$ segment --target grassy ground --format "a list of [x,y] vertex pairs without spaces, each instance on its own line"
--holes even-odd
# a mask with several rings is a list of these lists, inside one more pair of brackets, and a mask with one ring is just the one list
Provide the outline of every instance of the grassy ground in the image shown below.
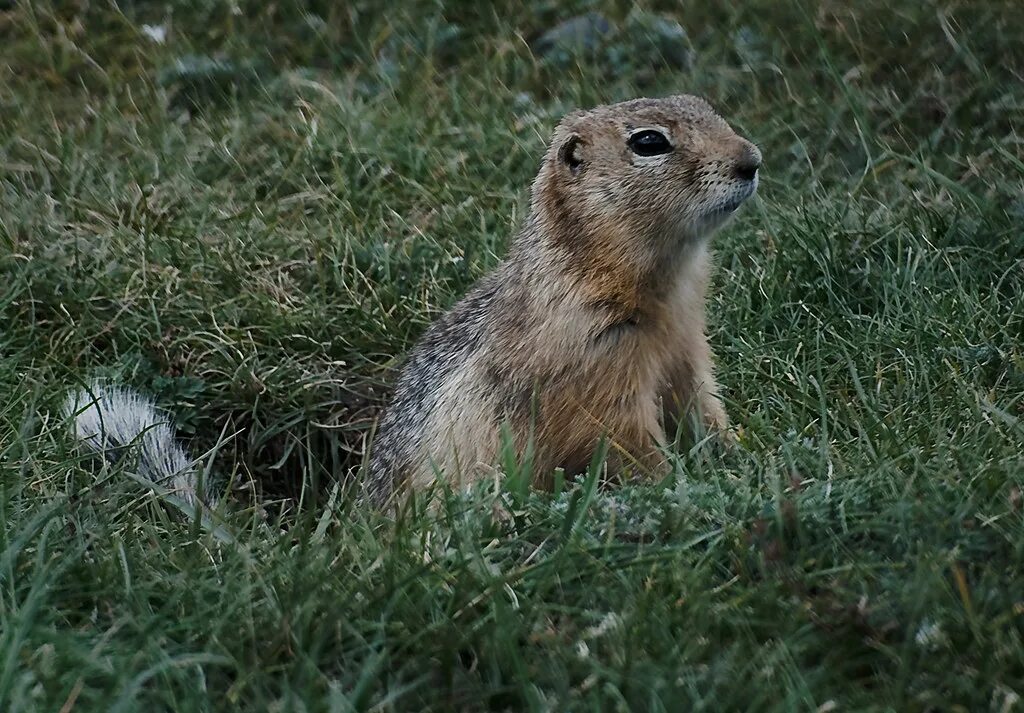
[[[663,19],[589,2],[426,3],[318,2],[20,2],[0,3],[0,703],[2,711],[255,710],[1020,710],[1024,703],[1024,455],[1024,7],[1012,2],[775,2],[659,4],[687,29],[685,45]],[[707,96],[767,157],[760,196],[721,237],[711,319],[730,413],[742,430],[742,444],[722,458],[684,452],[670,482],[606,492],[581,479],[560,493],[484,492],[449,498],[434,515],[415,507],[393,523],[337,497],[401,356],[424,327],[497,260],[517,223],[548,131],[575,105],[683,90]],[[228,547],[173,515],[114,468],[98,472],[72,450],[56,410],[68,386],[99,374],[147,389],[175,414],[196,454],[213,448],[212,469],[235,483],[226,516],[240,543]],[[586,51],[532,52],[537,37],[558,21],[594,9],[618,27]]]

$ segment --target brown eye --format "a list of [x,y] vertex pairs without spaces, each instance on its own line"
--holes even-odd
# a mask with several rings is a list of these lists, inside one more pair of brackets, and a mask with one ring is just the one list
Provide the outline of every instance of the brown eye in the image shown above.
[[640,156],[651,156],[668,153],[672,150],[672,146],[666,137],[661,132],[654,130],[644,130],[636,133],[629,137],[627,144],[634,153]]

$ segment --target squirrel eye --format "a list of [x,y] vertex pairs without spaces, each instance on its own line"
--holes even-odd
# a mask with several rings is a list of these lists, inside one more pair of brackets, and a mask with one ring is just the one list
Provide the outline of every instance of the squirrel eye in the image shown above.
[[628,138],[627,144],[634,153],[640,156],[652,156],[667,153],[671,151],[672,147],[669,141],[661,132],[649,129],[635,133]]

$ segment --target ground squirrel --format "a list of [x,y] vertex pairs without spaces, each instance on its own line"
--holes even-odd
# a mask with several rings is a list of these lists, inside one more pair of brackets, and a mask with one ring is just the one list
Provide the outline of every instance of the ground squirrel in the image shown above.
[[542,482],[559,466],[571,472],[585,467],[602,437],[609,439],[611,463],[649,472],[663,471],[666,434],[687,413],[697,413],[708,427],[724,432],[728,419],[718,395],[705,329],[704,304],[709,272],[708,238],[756,189],[761,156],[755,144],[737,135],[704,99],[684,95],[658,99],[638,99],[569,114],[557,127],[532,187],[531,211],[505,260],[430,328],[410,354],[372,446],[368,481],[375,500],[384,501],[399,488],[427,486],[439,472],[453,483],[465,483],[491,471],[499,454],[503,424],[520,450],[532,442],[532,473]]
[[[531,445],[535,478],[541,486],[559,466],[571,472],[585,467],[602,438],[608,439],[610,465],[643,473],[662,472],[666,466],[663,449],[680,419],[696,413],[709,429],[724,431],[728,419],[718,396],[705,329],[704,304],[709,272],[708,238],[756,191],[761,154],[755,145],[737,135],[704,99],[682,95],[658,99],[637,99],[569,114],[558,124],[532,188],[531,211],[504,261],[430,327],[409,356],[371,446],[366,482],[371,499],[382,504],[398,491],[430,485],[438,473],[456,486],[492,473],[506,432],[519,450]],[[126,444],[141,434],[139,474],[151,480],[172,483],[192,503],[193,467],[168,428],[153,428],[163,420],[148,401],[124,389],[98,386],[68,397],[78,437],[97,449]]]

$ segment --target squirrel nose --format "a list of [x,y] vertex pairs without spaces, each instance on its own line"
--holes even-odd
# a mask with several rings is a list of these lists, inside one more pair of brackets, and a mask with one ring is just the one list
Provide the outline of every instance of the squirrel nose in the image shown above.
[[759,149],[751,143],[747,143],[741,153],[734,166],[734,174],[742,180],[751,181],[756,177],[762,158]]

